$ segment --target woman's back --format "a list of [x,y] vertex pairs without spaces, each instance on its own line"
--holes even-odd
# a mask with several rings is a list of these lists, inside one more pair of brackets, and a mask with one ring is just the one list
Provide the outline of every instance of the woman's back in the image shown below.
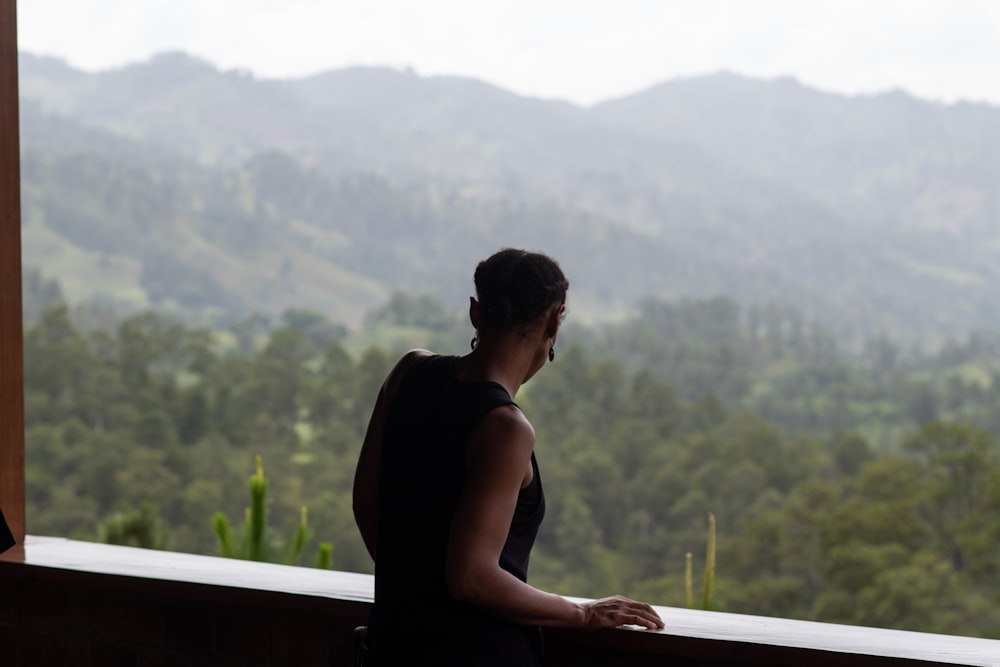
[[[514,403],[505,388],[493,382],[463,382],[456,379],[455,357],[431,356],[416,363],[405,375],[388,412],[383,432],[379,486],[375,608],[369,630],[380,664],[404,659],[416,663],[419,656],[430,664],[541,664],[539,629],[507,623],[450,597],[445,577],[445,562],[453,515],[466,484],[467,446],[474,430],[487,412]],[[522,580],[526,580],[528,556],[545,508],[540,479],[534,460],[532,482],[522,490],[500,565]]]

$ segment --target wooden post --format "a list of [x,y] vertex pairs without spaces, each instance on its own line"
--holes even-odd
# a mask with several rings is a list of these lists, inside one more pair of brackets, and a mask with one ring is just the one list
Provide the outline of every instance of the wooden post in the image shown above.
[[0,0],[0,506],[19,546],[5,554],[6,558],[23,558],[23,545],[25,534],[25,488],[22,297],[20,213],[20,172],[16,0]]

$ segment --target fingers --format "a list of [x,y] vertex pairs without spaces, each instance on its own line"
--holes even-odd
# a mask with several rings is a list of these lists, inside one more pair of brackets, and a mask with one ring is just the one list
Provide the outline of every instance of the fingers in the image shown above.
[[634,625],[639,625],[647,628],[648,629],[661,629],[665,627],[664,623],[657,613],[652,608],[647,606],[647,608],[635,616],[637,620],[632,623]]
[[631,619],[624,622],[627,624],[643,626],[649,629],[662,629],[664,625],[663,621],[650,605],[629,600],[632,606],[632,612]]
[[650,605],[632,600],[621,596],[615,596],[591,602],[588,606],[588,626],[595,629],[602,628],[616,627],[624,625],[635,625],[651,629],[662,629],[664,625],[662,620]]

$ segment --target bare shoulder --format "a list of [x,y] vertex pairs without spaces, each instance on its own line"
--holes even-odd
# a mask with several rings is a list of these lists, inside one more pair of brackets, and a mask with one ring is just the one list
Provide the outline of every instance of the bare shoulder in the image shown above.
[[530,422],[516,405],[508,405],[495,408],[486,415],[477,427],[472,440],[474,446],[471,452],[474,459],[484,455],[489,458],[493,453],[508,456],[512,450],[517,451],[517,458],[529,458],[535,443],[535,432]]
[[529,436],[534,439],[534,429],[530,422],[521,410],[514,403],[500,406],[490,411],[484,418],[484,422],[489,424],[491,429],[517,436]]

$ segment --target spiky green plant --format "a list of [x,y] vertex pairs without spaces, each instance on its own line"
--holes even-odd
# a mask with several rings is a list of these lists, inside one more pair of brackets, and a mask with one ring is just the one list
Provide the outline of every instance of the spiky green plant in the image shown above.
[[247,556],[249,560],[260,561],[267,560],[269,545],[265,539],[266,511],[266,497],[268,481],[264,476],[261,455],[257,455],[255,459],[256,473],[249,480],[251,503],[247,518]]
[[[264,475],[262,460],[258,454],[255,459],[255,472],[249,479],[250,497],[250,506],[245,511],[244,524],[239,545],[237,549],[227,517],[219,511],[213,518],[213,525],[219,546],[219,554],[224,557],[258,561],[271,561],[272,545],[267,538],[266,515],[266,495],[269,481]],[[299,557],[305,546],[313,536],[307,524],[308,510],[304,505],[300,511],[299,522],[283,560],[284,564],[293,564]],[[323,542],[319,544],[319,550],[315,564],[318,568],[329,569],[332,562],[332,544]]]
[[692,564],[692,553],[687,551],[685,561],[685,598],[687,608],[693,608],[693,587]]
[[332,544],[327,542],[319,543],[317,558],[315,567],[321,569],[330,569],[332,562]]
[[104,520],[100,527],[98,539],[104,543],[139,547],[143,548],[165,550],[169,547],[169,533],[162,524],[157,514],[156,508],[150,503],[144,502],[137,508],[127,512],[120,512],[113,515]]
[[[708,531],[701,603],[699,609],[708,610],[712,608],[712,597],[714,590],[715,567],[716,561],[716,545],[715,522],[714,514],[708,513]],[[685,558],[685,600],[687,608],[694,608],[692,561],[692,554],[688,551]]]
[[708,533],[702,597],[702,603],[701,608],[707,610],[711,608],[711,602],[714,586],[716,547],[715,520],[714,514],[709,513],[708,518]]

